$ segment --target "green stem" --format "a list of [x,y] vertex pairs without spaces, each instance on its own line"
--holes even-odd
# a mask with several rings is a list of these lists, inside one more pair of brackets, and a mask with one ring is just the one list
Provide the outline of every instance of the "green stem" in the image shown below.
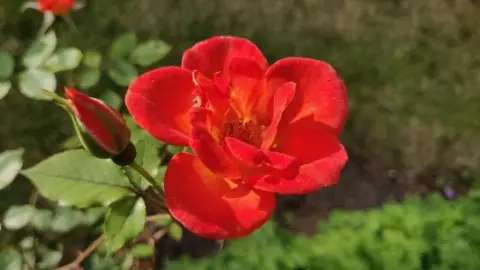
[[165,197],[163,188],[159,185],[158,184],[155,178],[152,177],[141,165],[134,161],[134,162],[129,165],[127,166],[129,166],[136,171],[146,180],[155,188],[161,197],[161,198],[163,201]]

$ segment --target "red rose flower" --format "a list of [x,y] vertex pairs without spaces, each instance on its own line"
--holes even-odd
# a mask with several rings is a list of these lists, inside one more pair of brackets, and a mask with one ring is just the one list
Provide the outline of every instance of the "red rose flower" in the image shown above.
[[56,15],[63,15],[69,12],[74,6],[76,2],[76,0],[38,0],[39,7],[40,11],[45,12],[51,12]]
[[235,37],[215,37],[194,45],[183,54],[182,67],[164,67],[146,73],[133,82],[126,95],[126,104],[136,122],[143,128],[158,139],[170,144],[192,147],[194,155],[180,153],[173,157],[168,166],[164,182],[167,204],[172,215],[187,228],[201,236],[219,239],[234,238],[246,235],[263,225],[271,216],[275,206],[275,193],[286,194],[303,194],[337,182],[340,172],[347,160],[347,153],[338,138],[347,116],[348,107],[345,87],[333,68],[325,62],[304,58],[285,58],[269,66],[261,51],[248,40]]
[[101,158],[113,158],[119,155],[126,149],[130,142],[130,132],[122,115],[102,101],[88,96],[75,90],[66,88],[65,96],[67,99],[68,110],[72,115],[77,131],[77,133],[84,147],[90,151],[95,156]]

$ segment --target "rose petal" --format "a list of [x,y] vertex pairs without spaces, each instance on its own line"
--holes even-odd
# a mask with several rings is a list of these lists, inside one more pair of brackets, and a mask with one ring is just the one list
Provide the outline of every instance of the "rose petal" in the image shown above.
[[249,182],[256,181],[255,187],[262,190],[284,194],[302,194],[314,191],[322,187],[334,184],[338,181],[339,175],[348,159],[347,154],[343,146],[331,132],[325,130],[322,126],[310,124],[314,121],[304,120],[293,123],[288,129],[283,130],[277,134],[275,151],[297,158],[302,164],[296,173],[283,174],[281,178],[276,175],[270,175],[258,177],[255,181],[250,178]]
[[251,145],[232,137],[227,137],[224,142],[226,147],[232,155],[239,161],[242,166],[244,175],[244,182],[250,184],[255,184],[258,179],[263,178],[264,175],[268,175],[275,178],[290,178],[298,173],[299,164],[298,160],[294,157],[281,153],[269,151],[263,151]]
[[276,90],[282,85],[287,82],[292,82],[296,83],[296,92],[295,97],[284,114],[282,123],[288,125],[293,122],[306,116],[313,115],[313,120],[326,126],[335,134],[339,134],[342,130],[347,117],[348,109],[347,99],[345,86],[333,68],[328,64],[322,61],[305,58],[292,57],[283,59],[278,61],[271,66],[266,73],[268,94],[263,95],[258,105],[260,113],[267,117],[272,109],[271,100]]
[[192,105],[192,92],[195,87],[192,78],[192,72],[178,67],[164,67],[143,74],[132,83],[126,94],[126,105],[135,121],[144,129],[158,139],[169,144],[187,146],[191,128],[189,121],[188,112]]
[[180,153],[173,157],[166,171],[164,184],[167,204],[172,215],[176,219],[191,231],[203,237],[218,239],[238,238],[249,234],[264,224],[271,216],[275,206],[275,194],[267,192],[259,191],[223,178],[217,174],[213,173],[206,168],[199,159],[186,153]]
[[264,153],[259,149],[249,144],[243,142],[233,137],[226,137],[224,140],[225,145],[233,156],[245,166],[247,167],[254,168],[260,166],[265,160],[266,162],[266,157]]
[[225,93],[221,92],[217,86],[214,81],[206,77],[195,69],[192,73],[194,82],[198,88],[204,92],[210,106],[215,115],[215,116],[219,116],[223,119],[223,115],[228,108],[229,93]]
[[232,106],[237,112],[239,118],[244,118],[251,119],[251,110],[253,106],[262,92],[263,88],[262,80],[264,75],[264,70],[254,61],[247,58],[239,57],[233,57],[230,61],[226,75],[226,78],[228,78],[231,89],[230,101]]
[[288,82],[279,87],[279,88],[276,92],[273,102],[273,106],[272,119],[268,127],[265,131],[265,133],[261,148],[265,150],[270,148],[274,140],[278,130],[278,127],[282,118],[283,113],[287,108],[291,102],[295,95],[295,87],[296,87],[295,83]]
[[201,159],[204,165],[212,171],[230,179],[237,179],[241,178],[241,173],[238,167],[230,158],[228,154],[220,145],[216,138],[212,135],[209,120],[210,110],[203,108],[191,108],[190,113],[192,128],[190,146],[195,154],[197,156]]
[[249,59],[257,63],[258,66],[263,70],[265,70],[268,64],[261,51],[252,43],[249,40],[242,38],[230,36],[217,36],[197,43],[185,52],[182,59],[182,67],[192,71],[197,70],[211,79],[213,79],[216,72],[225,72],[229,62],[232,57],[241,57]]

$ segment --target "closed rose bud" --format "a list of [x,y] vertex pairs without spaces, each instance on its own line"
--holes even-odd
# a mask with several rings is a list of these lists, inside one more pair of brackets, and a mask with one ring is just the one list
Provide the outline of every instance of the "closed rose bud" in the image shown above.
[[76,3],[76,0],[38,0],[39,7],[40,11],[45,12],[51,12],[56,15],[63,15],[67,13],[72,9],[73,9]]
[[135,148],[130,142],[130,131],[126,125],[125,120],[121,114],[100,100],[88,96],[75,90],[66,88],[65,96],[67,100],[66,104],[67,108],[71,115],[78,135],[84,147],[88,150],[95,156],[99,158],[112,158],[118,165],[127,165],[131,163],[135,157]]

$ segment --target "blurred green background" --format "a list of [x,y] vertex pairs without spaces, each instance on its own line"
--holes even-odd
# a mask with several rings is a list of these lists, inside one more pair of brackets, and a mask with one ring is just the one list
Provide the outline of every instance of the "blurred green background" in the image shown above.
[[[317,230],[317,222],[335,209],[365,209],[379,206],[388,201],[402,201],[406,196],[439,193],[450,187],[458,197],[472,192],[480,160],[480,92],[477,88],[480,84],[480,2],[475,0],[197,0],[89,0],[84,8],[71,14],[76,30],[59,19],[55,24],[60,45],[105,51],[115,37],[128,31],[134,31],[143,39],[159,38],[172,45],[172,51],[159,65],[178,65],[183,51],[196,42],[215,35],[233,35],[249,38],[261,48],[270,63],[287,56],[302,56],[325,60],[335,67],[347,85],[351,112],[342,139],[348,149],[350,160],[339,185],[306,196],[282,198],[277,219],[280,225],[296,232],[314,234]],[[27,99],[16,91],[11,91],[0,103],[0,151],[21,147],[25,148],[25,166],[30,166],[51,154],[60,151],[62,142],[73,133],[67,116],[49,103]],[[337,265],[321,268],[322,263],[262,266],[220,264],[207,269],[480,269],[478,260],[465,265],[453,263],[435,268],[431,262],[445,254],[462,254],[439,249],[432,251],[433,260],[421,259],[425,245],[434,245],[431,240],[419,243],[418,252],[400,257],[400,261],[416,258],[414,263],[402,267],[366,259],[370,263]],[[18,54],[32,41],[41,22],[41,14],[32,10],[23,13],[19,12],[22,1],[0,0],[0,49]],[[458,222],[466,222],[467,216],[462,204],[474,205],[472,201],[455,206],[438,198],[438,203],[428,207],[437,214],[434,219],[442,220],[446,213],[436,208],[455,207],[459,212]],[[352,243],[350,253],[368,258],[380,250],[358,250]],[[429,237],[429,229],[434,236],[440,223],[426,224],[425,233],[416,237]],[[111,86],[107,80],[102,80],[92,91],[100,91]],[[471,255],[480,257],[480,243],[477,239],[470,244],[476,248]],[[245,257],[221,255],[224,261],[242,261]],[[355,237],[349,234],[357,227],[345,224],[345,238]],[[278,242],[279,254],[290,253],[283,242]],[[360,226],[372,218],[366,215],[357,218]],[[242,248],[258,249],[256,239]],[[418,211],[409,203],[407,208],[397,211]],[[122,95],[127,88],[116,87],[115,91]],[[315,239],[300,245],[315,246]],[[324,245],[338,245],[334,240],[328,240]],[[406,243],[404,249],[411,251],[414,247]],[[189,252],[187,247],[173,257]],[[263,230],[271,233],[277,229],[269,227]],[[387,226],[388,220],[373,226]],[[293,241],[289,237],[278,236],[285,241]],[[422,201],[413,204],[423,209]],[[470,214],[478,220],[478,211]],[[195,269],[185,265],[178,269]],[[399,241],[411,242],[408,237]],[[466,240],[455,245],[466,245]]]

